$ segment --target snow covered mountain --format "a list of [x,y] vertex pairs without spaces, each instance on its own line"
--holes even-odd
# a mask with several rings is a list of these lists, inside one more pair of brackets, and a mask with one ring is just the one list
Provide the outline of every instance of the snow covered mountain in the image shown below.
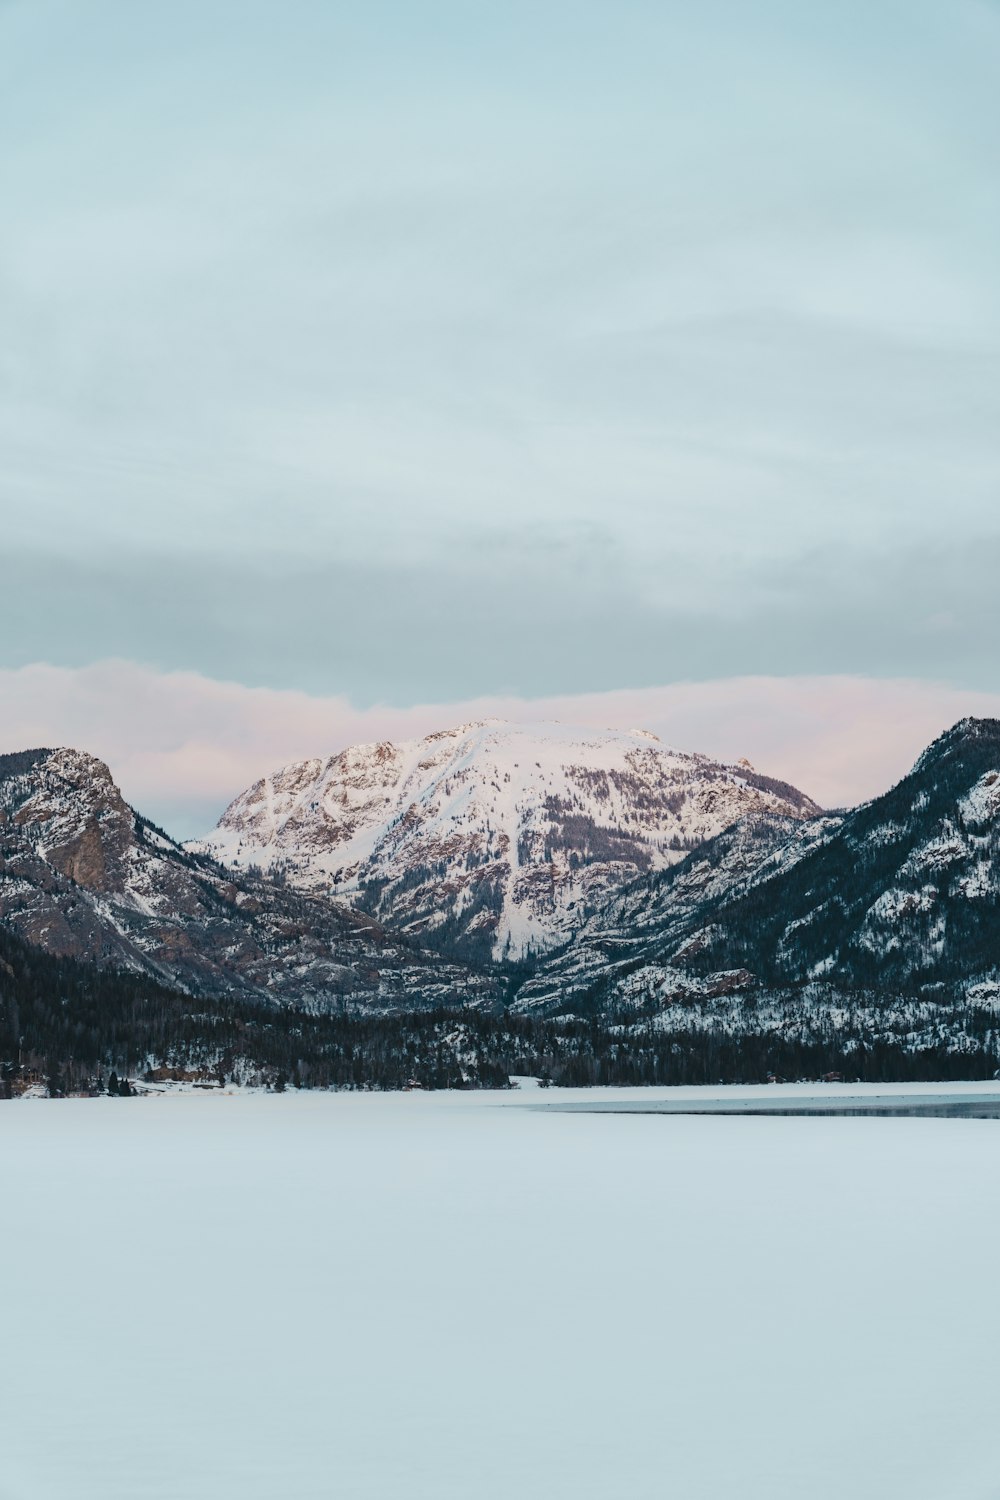
[[597,731],[556,724],[518,725],[492,720],[446,730],[412,742],[359,745],[332,757],[295,763],[263,778],[234,800],[211,835],[188,847],[211,855],[234,870],[279,871],[296,889],[334,895],[370,912],[387,926],[470,956],[517,959],[565,941],[610,895],[642,874],[675,865],[690,851],[740,818],[774,813],[795,820],[813,817],[820,809],[797,789],[757,773],[746,761],[733,766],[669,748],[648,732]]
[[320,1006],[347,1004],[389,1009],[496,1000],[492,981],[389,935],[372,918],[249,875],[223,872],[208,859],[187,852],[127,805],[103,762],[71,748],[0,755],[0,920],[23,938],[52,954],[145,972],[162,982],[198,995],[245,994]]
[[[565,1081],[715,1081],[722,1077],[763,1078],[772,1068],[793,1077],[846,1068],[853,1077],[990,1076],[1000,1058],[1000,721],[970,719],[941,736],[888,794],[846,814],[803,816],[811,805],[748,769],[681,755],[643,736],[492,725],[463,728],[410,746],[360,747],[328,762],[306,762],[262,783],[234,803],[219,839],[237,869],[182,848],[125,804],[105,765],[74,750],[34,751],[0,758],[0,923],[49,954],[131,969],[206,1000],[171,1008],[159,994],[153,1019],[167,1051],[194,1036],[208,1057],[221,1014],[234,1055],[252,1014],[260,1057],[312,1067],[306,1019],[344,1011],[423,1012],[433,1031],[439,1006],[472,1005],[480,1062],[471,1063],[472,1031],[449,1020],[437,1037],[404,1027],[394,1042],[394,1071],[379,1063],[389,1033],[333,1038],[341,1051],[324,1076],[361,1078],[358,1046],[378,1076],[412,1076],[410,1058],[421,1054],[431,1076],[494,1077],[507,1057],[514,1072],[540,1070]],[[46,1040],[72,1061],[71,995],[84,1007],[72,1026],[87,1028],[89,1003],[69,964],[54,1007],[51,984],[35,983],[28,950],[0,953],[0,1020],[16,1039],[27,995]],[[505,930],[565,939],[531,964],[502,975],[444,959],[370,916],[331,900],[330,885],[383,908],[392,923],[471,944],[478,934],[503,953]],[[116,980],[105,1011],[113,1037],[140,1035],[142,1019]],[[287,1001],[283,1023],[292,1029],[274,1044],[274,1006]],[[685,855],[683,841],[722,829]]]
[[821,1023],[835,1031],[850,1010],[859,1035],[876,1038],[890,1015],[917,1034],[956,1035],[956,1006],[963,1014],[961,1035],[975,1039],[984,1028],[997,1038],[1000,1007],[1000,721],[966,719],[935,741],[901,782],[883,796],[849,813],[798,824],[775,818],[750,820],[728,830],[662,876],[639,881],[596,913],[567,948],[545,960],[516,996],[518,1010],[598,1012],[628,1021],[644,1016],[673,1027],[682,1018],[723,1027],[731,1036],[764,1025],[779,1033]]
[[[727,986],[724,976],[712,976],[705,985],[684,969],[679,955],[689,952],[688,938],[711,921],[715,911],[761,880],[801,859],[807,850],[839,826],[839,817],[827,814],[805,822],[781,815],[762,814],[743,818],[691,853],[678,865],[639,879],[610,897],[562,947],[545,956],[519,988],[514,1008],[525,1013],[595,1012],[614,1007],[646,985],[652,995],[694,998],[716,985]],[[656,1007],[647,997],[642,1008]]]

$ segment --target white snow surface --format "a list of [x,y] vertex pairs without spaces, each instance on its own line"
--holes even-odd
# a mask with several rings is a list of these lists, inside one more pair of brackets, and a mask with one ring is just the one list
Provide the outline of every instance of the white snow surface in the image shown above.
[[757,774],[747,762],[731,765],[667,747],[648,731],[595,730],[553,722],[524,725],[488,720],[447,729],[412,742],[357,745],[333,757],[296,762],[264,777],[234,800],[211,835],[191,845],[236,868],[281,869],[294,884],[349,899],[366,881],[384,882],[376,913],[392,926],[427,932],[449,919],[488,938],[496,957],[550,947],[579,927],[585,905],[597,903],[647,869],[663,868],[742,817],[764,813],[810,817],[819,810],[806,796]]
[[[992,1293],[1000,1220],[1000,1120],[733,1118],[565,1113],[565,1105],[817,1092],[816,1089],[540,1091],[455,1095],[166,1095],[129,1100],[22,1101],[0,1110],[0,1275],[4,1357],[0,1362],[0,1494],[4,1500],[329,1500],[608,1500],[722,1500],[985,1500],[1000,1493],[1000,1306]],[[933,1091],[832,1086],[826,1096]]]

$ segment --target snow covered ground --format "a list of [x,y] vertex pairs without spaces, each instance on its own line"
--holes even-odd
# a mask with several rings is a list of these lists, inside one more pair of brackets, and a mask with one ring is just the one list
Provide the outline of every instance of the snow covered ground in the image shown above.
[[1000,1227],[1000,1120],[704,1117],[564,1112],[587,1095],[528,1090],[502,1095],[164,1095],[136,1100],[22,1101],[0,1109],[0,1497],[4,1500],[305,1500],[544,1500],[554,1499],[699,1500],[984,1500],[1000,1496],[1000,1307],[994,1290]]

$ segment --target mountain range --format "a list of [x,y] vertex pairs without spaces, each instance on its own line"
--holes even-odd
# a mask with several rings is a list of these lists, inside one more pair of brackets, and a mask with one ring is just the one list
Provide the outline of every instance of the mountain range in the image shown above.
[[[508,1027],[515,1051],[525,1025],[557,1023],[562,1037],[598,1021],[621,1069],[644,1048],[680,1058],[700,1056],[708,1077],[722,1055],[752,1057],[762,1069],[772,1055],[866,1060],[908,1055],[965,1058],[980,1071],[1000,1050],[1000,721],[966,719],[935,741],[899,785],[858,809],[824,814],[805,794],[742,763],[729,765],[665,747],[651,735],[483,722],[403,744],[360,745],[333,757],[296,763],[261,779],[234,800],[211,835],[183,847],[126,804],[103,763],[75,749],[33,750],[0,757],[0,923],[19,938],[62,961],[133,974],[195,1001],[324,1015],[478,1015]],[[453,1025],[435,1041],[438,1075],[454,1076],[462,1046]],[[16,1002],[14,981],[0,964],[0,1005]],[[441,1073],[442,1035],[452,1038],[452,1073]]]
[[349,1004],[404,1009],[496,999],[495,981],[390,933],[368,915],[247,872],[231,871],[183,848],[125,802],[106,765],[92,756],[72,749],[38,750],[0,757],[0,920],[21,937],[55,955],[86,960],[139,973],[194,995],[231,995],[288,1000],[326,1008]]

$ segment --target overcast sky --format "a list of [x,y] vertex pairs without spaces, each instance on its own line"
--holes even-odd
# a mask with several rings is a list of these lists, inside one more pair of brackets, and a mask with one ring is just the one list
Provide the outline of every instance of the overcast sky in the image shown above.
[[[139,5],[133,0],[0,0],[0,479],[5,565],[0,601],[0,670],[88,669],[112,659],[157,673],[338,702],[359,713],[432,705],[446,723],[471,699],[542,700],[746,678],[924,682],[942,701],[1000,692],[997,578],[1000,574],[1000,8],[991,0],[886,0],[609,3],[249,0]],[[38,701],[31,727],[62,733],[66,694]],[[8,718],[5,742],[25,733],[26,721]]]

